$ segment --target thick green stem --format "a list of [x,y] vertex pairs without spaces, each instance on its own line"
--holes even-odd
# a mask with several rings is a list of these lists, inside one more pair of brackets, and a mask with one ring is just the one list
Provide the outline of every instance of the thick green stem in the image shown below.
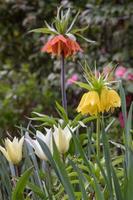
[[65,81],[65,72],[64,59],[64,55],[62,52],[61,59],[61,86],[62,100],[62,105],[64,108],[67,114],[67,101],[66,96]]
[[97,157],[101,158],[100,157],[100,117],[98,114],[97,118],[96,131],[96,135],[97,133],[96,138],[96,145]]

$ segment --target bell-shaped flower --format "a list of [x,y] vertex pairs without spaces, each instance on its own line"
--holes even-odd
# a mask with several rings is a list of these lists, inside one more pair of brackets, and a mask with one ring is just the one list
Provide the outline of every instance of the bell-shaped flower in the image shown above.
[[79,37],[80,37],[86,41],[93,43],[95,43],[96,42],[87,39],[80,34],[82,31],[87,29],[87,27],[83,28],[74,28],[74,25],[79,14],[78,12],[70,24],[69,23],[71,18],[70,13],[70,9],[68,9],[65,13],[60,7],[57,11],[57,15],[54,20],[54,28],[53,26],[53,22],[50,26],[47,22],[45,22],[46,28],[41,28],[35,29],[29,32],[34,32],[46,34],[50,35],[50,39],[44,45],[41,50],[42,52],[46,52],[57,56],[64,56],[64,58],[75,55],[76,53],[84,51],[82,49],[76,40],[77,35]]
[[[26,135],[25,140],[26,140],[28,144],[30,144],[35,151],[35,154],[41,159],[46,161],[48,160],[47,157],[44,152],[41,146],[37,140],[38,139],[32,139],[30,136]],[[42,134],[41,132],[37,130],[36,133],[36,138],[38,138],[42,140],[47,146],[50,150],[52,154],[52,134],[51,129],[45,129],[47,133],[45,134],[47,135]]]
[[22,148],[24,140],[24,137],[22,137],[19,141],[18,138],[14,137],[13,141],[11,141],[7,138],[6,140],[5,138],[5,148],[1,146],[0,145],[0,150],[9,162],[13,163],[14,164],[18,164],[22,159]]
[[85,93],[82,97],[80,102],[77,108],[77,111],[82,113],[83,114],[97,115],[100,111],[100,99],[98,93],[95,91],[91,91],[86,93]]
[[90,91],[86,93],[85,93],[82,97],[80,102],[77,108],[77,111],[82,113],[83,114],[97,115],[102,112],[102,113],[110,111],[113,111],[116,107],[120,107],[121,105],[121,100],[119,95],[116,91],[111,88],[112,84],[117,83],[117,81],[111,80],[111,74],[112,70],[107,73],[107,74],[103,72],[104,73],[97,72],[96,67],[95,69],[95,73],[93,73],[86,62],[85,61],[84,73],[85,71],[84,75],[87,81],[87,84],[83,83],[77,82],[80,86],[85,88]]
[[46,43],[43,47],[41,51],[44,52],[51,53],[51,54],[60,56],[63,52],[64,57],[72,56],[73,55],[77,52],[82,50],[79,45],[76,41],[69,38],[70,37],[65,37],[62,35],[58,35],[56,36],[55,36]]
[[54,126],[54,130],[53,135],[54,140],[59,152],[62,154],[66,153],[68,150],[69,149],[69,145],[71,138],[72,137],[71,132],[68,126],[66,126],[63,130],[59,125],[58,127]]
[[112,110],[117,107],[120,107],[121,105],[121,101],[120,97],[116,91],[111,89],[103,89],[101,93],[100,100],[101,98],[101,110],[102,112],[106,111],[107,113],[110,109]]

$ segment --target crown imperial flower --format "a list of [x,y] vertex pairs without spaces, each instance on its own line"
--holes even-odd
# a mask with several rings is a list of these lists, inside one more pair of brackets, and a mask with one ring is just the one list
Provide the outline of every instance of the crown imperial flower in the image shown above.
[[78,107],[77,110],[77,111],[82,113],[83,114],[87,114],[89,113],[91,115],[97,115],[100,111],[100,99],[98,93],[95,91],[92,91],[85,93],[82,97]]
[[[98,115],[98,113],[103,112],[113,111],[114,109],[114,108],[122,106],[121,105],[121,100],[118,94],[115,90],[111,89],[111,84],[115,81],[108,81],[109,74],[106,75],[98,73],[100,74],[97,77],[97,72],[94,76],[90,69],[89,68],[89,72],[86,65],[85,68],[85,77],[88,83],[88,84],[83,83],[79,83],[79,85],[89,90],[89,92],[85,93],[82,97],[80,102],[77,108],[77,111],[82,113],[83,114]],[[96,72],[96,70],[94,71]]]
[[80,51],[80,52],[83,51],[79,45],[76,41],[76,36],[80,37],[88,42],[93,43],[95,43],[95,41],[90,40],[82,36],[82,35],[79,33],[84,31],[89,27],[79,28],[74,28],[75,22],[76,21],[79,14],[79,11],[74,18],[70,24],[70,8],[65,12],[64,13],[61,7],[57,9],[57,15],[54,21],[51,26],[45,21],[46,28],[40,28],[29,31],[32,32],[36,32],[40,33],[49,34],[50,36],[50,40],[45,44],[41,50],[43,52],[51,53],[51,54],[59,56],[62,55],[65,57],[71,56]]
[[81,51],[82,51],[82,50],[77,42],[73,40],[68,37],[64,37],[63,35],[58,35],[56,36],[55,36],[47,42],[44,46],[41,51],[43,52],[52,53],[50,54],[61,56],[59,55],[63,54],[65,58],[66,57],[74,55],[76,52]]
[[18,142],[18,138],[14,137],[13,141],[12,142],[8,139],[9,138],[5,139],[5,148],[1,146],[0,145],[0,150],[9,162],[13,163],[14,164],[18,164],[22,159],[22,148],[24,140],[24,137],[22,137]]
[[118,94],[115,90],[109,89],[105,88],[107,89],[103,89],[101,92],[100,98],[101,104],[101,112],[102,112],[106,111],[107,113],[110,109],[112,110],[117,107],[120,107],[121,106],[121,102],[120,98]]

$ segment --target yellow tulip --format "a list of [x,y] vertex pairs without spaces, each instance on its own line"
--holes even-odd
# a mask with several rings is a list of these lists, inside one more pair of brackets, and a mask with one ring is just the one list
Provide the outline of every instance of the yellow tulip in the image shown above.
[[117,107],[120,107],[121,105],[121,100],[118,94],[115,90],[109,89],[103,89],[101,93],[100,99],[101,103],[101,110],[102,112],[106,111],[107,113],[111,108],[111,110]]
[[66,153],[67,152],[69,148],[69,144],[72,136],[70,131],[67,125],[63,130],[59,125],[58,127],[54,126],[54,130],[53,135],[54,140],[59,152],[62,154]]
[[5,148],[1,146],[0,145],[0,150],[9,162],[13,163],[14,164],[18,164],[22,159],[22,148],[24,140],[24,137],[22,137],[18,142],[18,140],[15,136],[12,142],[8,139],[9,138],[5,139]]
[[97,115],[100,111],[100,101],[99,94],[95,91],[91,91],[86,93],[82,96],[82,97],[78,107],[77,110],[77,111],[82,113],[83,114]]

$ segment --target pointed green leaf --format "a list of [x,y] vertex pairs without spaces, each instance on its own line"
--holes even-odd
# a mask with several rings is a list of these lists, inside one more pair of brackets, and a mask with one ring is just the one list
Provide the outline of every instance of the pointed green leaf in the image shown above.
[[82,88],[89,90],[91,89],[90,86],[86,83],[75,81],[74,83],[76,84]]
[[29,178],[33,170],[33,167],[30,168],[23,173],[23,174],[19,179],[16,185],[16,186],[13,191],[12,196],[12,200],[19,200],[17,199],[22,200],[24,199],[23,194],[23,192],[27,184]]
[[66,111],[65,113],[65,109],[57,102],[56,103],[57,111],[60,115],[62,119],[65,119],[63,120],[67,123],[69,123],[69,121]]
[[36,28],[38,29],[34,29],[28,32],[31,33],[32,32],[39,33],[52,34],[56,35],[58,33],[56,31],[48,29],[49,28]]
[[89,26],[88,26],[81,28],[77,28],[70,31],[70,33],[75,34],[81,32],[83,32],[88,29]]
[[76,21],[78,16],[79,16],[80,11],[78,11],[71,24],[68,29],[66,33],[69,33],[72,29]]
[[41,140],[38,137],[38,140],[48,159],[51,165],[55,171],[56,174],[63,185],[65,190],[68,195],[70,200],[75,200],[75,198],[73,188],[70,182],[66,171],[65,168],[64,164],[61,162],[59,153],[58,152],[57,148],[53,139],[53,144],[54,160],[49,149],[45,143]]
[[97,42],[89,39],[85,37],[78,33],[75,33],[75,35],[76,35],[88,42],[88,43],[97,44]]
[[88,197],[86,192],[84,183],[85,179],[85,178],[82,173],[82,172],[78,167],[78,165],[77,167],[73,161],[69,159],[69,161],[73,168],[77,173],[79,181],[79,186],[81,190],[82,194],[82,199],[87,200],[88,200]]

